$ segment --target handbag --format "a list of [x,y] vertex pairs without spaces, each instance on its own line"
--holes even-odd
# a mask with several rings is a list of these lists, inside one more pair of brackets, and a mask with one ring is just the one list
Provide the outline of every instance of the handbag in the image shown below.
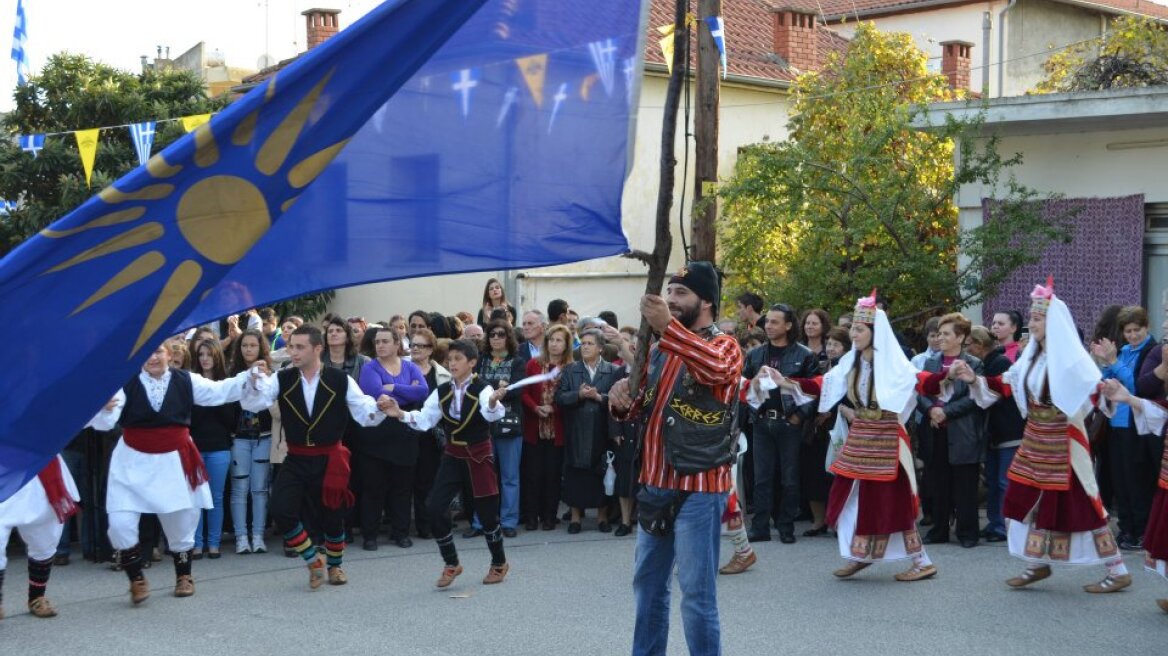
[[490,424],[490,434],[492,438],[513,438],[521,436],[521,422],[519,414],[508,405],[505,415],[500,419]]

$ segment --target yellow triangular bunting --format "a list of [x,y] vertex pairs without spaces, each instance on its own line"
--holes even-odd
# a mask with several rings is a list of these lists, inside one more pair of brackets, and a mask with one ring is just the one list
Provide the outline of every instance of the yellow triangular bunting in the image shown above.
[[190,132],[196,129],[210,120],[212,114],[209,113],[203,114],[187,116],[180,118],[185,132]]
[[542,107],[544,86],[546,77],[548,54],[541,54],[517,59],[516,62],[523,76],[537,106]]
[[100,128],[74,131],[86,179],[87,186],[90,185],[91,178],[99,137]]

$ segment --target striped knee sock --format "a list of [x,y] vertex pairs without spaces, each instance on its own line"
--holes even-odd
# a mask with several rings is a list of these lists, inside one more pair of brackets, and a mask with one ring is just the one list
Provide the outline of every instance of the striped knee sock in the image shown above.
[[312,541],[304,529],[302,524],[298,523],[293,529],[284,534],[285,544],[307,562],[311,563],[316,558],[316,553]]
[[48,581],[50,577],[53,559],[51,557],[46,560],[40,561],[28,558],[28,575],[29,579],[28,600],[32,601],[37,598],[44,596]]
[[731,530],[729,538],[734,548],[736,555],[745,557],[750,555],[753,551],[752,547],[749,541],[746,529],[744,525],[740,525],[737,529]]
[[339,567],[342,563],[345,545],[345,533],[343,530],[339,536],[331,536],[325,535],[324,540],[327,563],[329,567]]

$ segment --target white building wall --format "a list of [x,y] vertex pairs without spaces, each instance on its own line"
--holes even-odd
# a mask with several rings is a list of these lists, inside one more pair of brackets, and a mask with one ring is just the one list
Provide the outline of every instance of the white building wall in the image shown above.
[[[331,309],[345,316],[361,315],[371,319],[387,319],[393,314],[405,314],[418,308],[450,315],[462,309],[474,313],[479,307],[486,280],[493,276],[505,281],[511,302],[522,310],[546,308],[548,301],[558,297],[567,300],[581,316],[593,316],[605,309],[615,311],[623,324],[638,324],[638,301],[644,291],[646,267],[639,262],[618,256],[571,264],[520,271],[450,275],[374,284],[339,290]],[[660,138],[667,79],[663,74],[648,73],[644,76],[635,138],[633,166],[622,199],[623,226],[632,248],[651,252],[654,243],[656,202],[659,176]],[[722,87],[720,111],[719,177],[726,180],[733,174],[739,147],[760,142],[786,139],[789,99],[784,89],[728,83]],[[678,164],[672,217],[673,245],[671,270],[685,262],[678,227],[678,203],[685,194],[687,215],[684,226],[688,236],[693,189],[693,159],[692,149],[688,179],[681,181],[684,141],[683,114],[679,111],[677,147]]]

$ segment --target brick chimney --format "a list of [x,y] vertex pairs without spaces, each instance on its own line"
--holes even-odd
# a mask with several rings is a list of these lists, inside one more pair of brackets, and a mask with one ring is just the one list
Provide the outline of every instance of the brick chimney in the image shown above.
[[814,11],[808,9],[787,7],[775,10],[773,23],[774,51],[793,68],[802,71],[816,70],[820,65],[819,56],[816,19]]
[[334,9],[312,8],[301,13],[306,17],[307,29],[307,49],[311,50],[339,32],[339,17],[340,10]]
[[942,62],[941,71],[949,78],[949,84],[952,89],[970,90],[971,56],[971,50],[975,45],[970,42],[955,40],[941,43],[942,51]]

